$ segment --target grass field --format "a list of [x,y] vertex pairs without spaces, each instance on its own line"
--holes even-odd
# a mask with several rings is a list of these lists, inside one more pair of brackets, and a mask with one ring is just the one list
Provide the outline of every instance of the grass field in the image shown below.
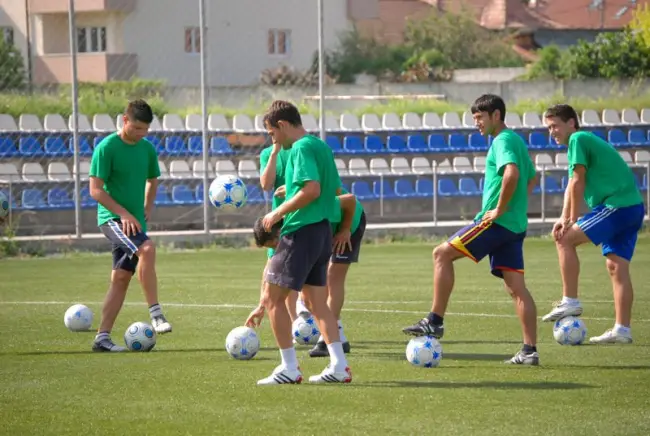
[[[365,245],[361,262],[351,270],[343,322],[352,345],[350,361],[354,377],[352,385],[256,387],[256,381],[270,373],[280,360],[267,319],[260,329],[263,350],[252,361],[235,361],[224,351],[224,340],[230,329],[242,324],[257,300],[263,250],[221,250],[159,253],[160,299],[175,332],[160,338],[152,353],[93,354],[90,350],[93,333],[71,333],[65,329],[62,317],[66,308],[77,301],[88,305],[95,311],[95,327],[108,278],[109,254],[0,261],[0,419],[4,435],[71,434],[194,434],[430,434],[453,435],[650,435],[650,238],[641,238],[633,269],[636,291],[633,331],[636,342],[632,345],[563,347],[553,341],[551,324],[539,324],[541,367],[511,367],[501,363],[520,348],[520,329],[509,300],[498,281],[489,277],[487,262],[477,266],[464,259],[457,264],[457,283],[448,313],[441,366],[432,370],[413,367],[403,357],[407,339],[400,330],[429,312],[431,288],[431,244]],[[583,258],[582,294],[589,336],[599,334],[612,325],[613,305],[603,259],[592,246],[581,250]],[[556,255],[551,241],[530,239],[526,245],[528,283],[536,299],[541,317],[561,295]],[[135,283],[113,333],[117,343],[130,322],[149,319],[139,287]],[[322,371],[327,360],[308,358],[307,347],[300,347],[299,356],[305,377]]]

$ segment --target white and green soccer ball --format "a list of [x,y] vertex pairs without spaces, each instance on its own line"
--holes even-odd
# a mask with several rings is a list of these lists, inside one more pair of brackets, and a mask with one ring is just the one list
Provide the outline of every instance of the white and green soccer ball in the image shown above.
[[64,324],[69,330],[74,332],[87,331],[91,328],[94,316],[92,310],[82,304],[75,304],[67,309],[64,315]]
[[238,360],[250,360],[256,355],[260,348],[260,341],[256,332],[251,328],[244,326],[233,328],[227,336],[225,344],[226,351],[234,358]]
[[562,345],[579,345],[583,343],[587,334],[587,330],[585,324],[579,317],[569,316],[556,321],[553,328],[553,335],[555,340]]
[[234,175],[222,175],[214,179],[209,188],[208,196],[211,204],[216,208],[223,211],[234,211],[246,205],[248,195],[246,186],[240,178]]
[[143,322],[135,322],[128,327],[124,335],[124,340],[127,348],[131,351],[142,352],[146,352],[150,351],[155,347],[157,338],[156,332],[150,324]]
[[410,340],[406,348],[406,358],[413,366],[428,368],[437,367],[440,363],[442,356],[442,347],[440,343],[436,338],[429,336],[420,336]]

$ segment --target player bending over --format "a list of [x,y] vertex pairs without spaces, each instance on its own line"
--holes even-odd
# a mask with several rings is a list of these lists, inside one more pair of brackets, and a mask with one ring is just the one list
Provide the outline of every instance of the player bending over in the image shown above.
[[[587,242],[600,245],[612,283],[616,318],[614,328],[599,336],[590,338],[590,343],[632,343],[632,337],[630,328],[633,299],[633,289],[630,274],[630,263],[634,253],[638,232],[642,226],[645,212],[642,198],[632,171],[613,146],[592,133],[579,130],[578,116],[572,106],[560,104],[548,109],[545,114],[545,121],[551,134],[559,144],[568,144],[569,180],[565,193],[562,216],[553,228],[553,235],[556,242],[563,285],[563,299],[552,311],[543,317],[543,321],[554,321],[567,316],[580,316],[583,310],[578,298],[578,282],[580,267],[576,247]],[[579,218],[583,198],[592,211]]]
[[476,215],[474,223],[460,230],[446,242],[435,248],[433,252],[434,274],[433,305],[428,316],[412,326],[403,329],[404,333],[418,336],[429,335],[440,339],[444,333],[443,319],[454,284],[454,271],[453,262],[462,257],[467,257],[478,263],[484,256],[489,256],[492,275],[503,279],[506,290],[512,297],[523,331],[523,347],[515,356],[506,362],[512,364],[539,365],[539,357],[536,347],[536,305],[527,288],[524,277],[524,264],[523,245],[528,224],[527,213],[529,196],[535,184],[535,171],[525,143],[519,135],[505,126],[506,107],[504,101],[496,95],[483,95],[477,99],[471,109],[475,123],[481,134],[494,137],[486,158],[485,179],[481,212]]
[[90,194],[98,203],[98,226],[112,244],[113,265],[110,286],[105,298],[99,328],[92,347],[93,351],[120,352],[126,349],[116,345],[109,337],[116,318],[123,304],[130,281],[136,269],[148,305],[153,328],[160,334],[171,332],[172,328],[164,316],[158,300],[157,280],[155,266],[155,246],[146,233],[148,220],[153,209],[160,172],[155,147],[145,138],[153,118],[151,107],[143,100],[136,100],[129,103],[123,118],[125,124],[121,130],[106,137],[98,144],[93,153],[89,174],[90,178]]
[[[363,236],[365,232],[366,222],[365,213],[361,204],[353,194],[346,193],[337,197],[337,201],[340,206],[335,217],[330,219],[334,239],[333,252],[329,264],[327,280],[328,298],[328,306],[337,319],[340,338],[345,353],[350,353],[350,345],[345,336],[343,326],[340,319],[345,296],[345,281],[350,264],[358,262]],[[276,224],[271,232],[265,232],[260,219],[255,224],[254,231],[256,242],[259,247],[275,248],[278,244],[280,227]],[[322,334],[317,343],[309,353],[311,357],[325,357],[330,354]],[[264,307],[260,305],[247,318],[246,325],[253,327],[259,326],[264,314]],[[297,316],[309,317],[310,314],[301,297],[298,301]],[[283,189],[280,188],[278,195],[283,195]]]
[[283,101],[274,101],[265,116],[264,123],[273,142],[292,148],[285,170],[286,199],[278,208],[268,213],[263,220],[264,228],[269,232],[273,225],[284,219],[279,242],[267,269],[264,292],[260,301],[268,313],[275,338],[281,352],[282,362],[268,377],[258,381],[259,385],[272,385],[301,382],[302,378],[291,336],[291,320],[284,301],[290,292],[302,291],[306,305],[317,321],[328,347],[331,363],[318,375],[310,377],[309,381],[315,383],[347,383],[351,381],[351,375],[339,336],[336,319],[327,305],[327,269],[332,250],[332,233],[328,219],[336,206],[336,195],[341,183],[330,147],[320,139],[307,134],[303,126],[299,112],[293,104]]

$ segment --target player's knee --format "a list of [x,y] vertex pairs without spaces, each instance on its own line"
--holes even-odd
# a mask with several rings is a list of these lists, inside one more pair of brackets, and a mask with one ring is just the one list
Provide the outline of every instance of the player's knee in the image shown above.
[[609,275],[613,277],[618,276],[627,272],[627,263],[622,259],[617,257],[613,258],[609,255],[606,260],[606,267]]
[[155,255],[155,245],[153,241],[149,240],[145,241],[140,247],[138,251],[138,256],[140,259],[145,258],[145,259],[154,257]]
[[261,300],[262,305],[266,308],[271,309],[279,305],[284,303],[286,299],[286,295],[277,286],[267,283],[266,283],[264,291]]
[[434,248],[432,254],[434,262],[438,263],[439,262],[446,262],[451,260],[450,252],[451,248],[448,244],[444,243],[445,244],[441,244]]

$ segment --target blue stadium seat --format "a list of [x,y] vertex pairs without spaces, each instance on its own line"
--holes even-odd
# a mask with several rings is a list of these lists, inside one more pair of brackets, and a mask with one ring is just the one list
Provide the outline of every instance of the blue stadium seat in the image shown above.
[[254,204],[261,204],[265,203],[265,199],[264,194],[260,186],[252,184],[247,184],[247,190],[248,196],[247,203]]
[[488,144],[486,138],[480,132],[474,132],[469,135],[469,147],[473,150],[488,150]]
[[436,152],[450,152],[449,146],[445,138],[442,134],[430,134],[428,138],[428,146],[429,150]]
[[165,138],[165,148],[167,155],[172,156],[182,156],[188,154],[188,150],[185,143],[184,139],[180,136],[169,136]]
[[410,180],[404,178],[400,178],[395,181],[395,193],[397,197],[404,198],[412,198],[417,196],[416,192]]
[[467,138],[464,134],[460,133],[450,133],[448,140],[449,146],[452,150],[457,151],[468,151],[469,146],[467,142]]
[[[373,193],[376,198],[382,198],[382,194],[384,199],[392,199],[396,197],[392,183],[388,180],[385,179],[381,180],[377,180],[373,182]],[[383,187],[383,192],[381,191]]]
[[211,138],[210,145],[210,153],[214,155],[233,155],[234,152],[229,143],[227,138],[223,136],[216,136]]
[[195,204],[196,200],[193,192],[188,186],[184,185],[175,185],[172,189],[172,202],[178,204]]
[[551,135],[549,138],[549,143],[548,148],[555,149],[561,149],[563,148],[561,144],[560,146],[556,141]]
[[549,176],[544,176],[545,186],[545,192],[550,194],[563,192],[563,191],[560,185],[557,180],[553,177]]
[[549,139],[544,133],[540,132],[530,132],[528,142],[529,148],[536,149],[544,149],[549,148],[550,144]]
[[482,176],[479,181],[479,189],[481,193],[483,192],[484,188],[484,182],[485,180]]
[[459,194],[465,196],[473,196],[480,195],[481,193],[474,179],[469,177],[462,177],[459,181]]
[[367,135],[364,140],[364,145],[367,152],[372,153],[380,153],[384,152],[383,142],[379,136],[375,135]]
[[345,153],[356,154],[365,153],[366,151],[363,145],[361,138],[357,136],[344,136],[343,150]]
[[628,143],[633,146],[643,146],[650,145],[650,143],[647,139],[645,130],[637,129],[634,128],[629,130],[628,135]]
[[366,181],[354,181],[351,186],[351,193],[356,196],[360,200],[373,200],[376,198],[370,188],[370,187]]
[[203,204],[203,200],[204,192],[203,183],[200,183],[196,186],[195,191],[195,196],[197,203],[202,204]]
[[407,138],[407,147],[409,151],[419,153],[423,153],[428,151],[428,147],[424,136],[420,135],[409,135]]
[[607,137],[605,132],[601,130],[594,130],[592,133],[604,140],[607,140]]
[[91,196],[88,187],[83,187],[80,191],[80,198],[81,206],[84,208],[89,208],[97,206],[97,202]]
[[649,189],[647,173],[643,175],[643,179],[642,186],[643,190],[647,190]]
[[10,201],[11,209],[13,209],[17,208],[17,206],[15,198],[13,197],[10,198],[9,192],[5,190],[0,190],[0,193],[4,194],[5,198],[9,199]]
[[[90,144],[87,137],[83,136],[79,136],[79,155],[83,157],[87,157],[92,156],[93,152],[93,148]],[[68,139],[68,148],[71,156],[74,154],[74,147],[73,138]]]
[[[101,135],[93,138],[93,149],[97,147],[100,142],[106,137]],[[148,137],[147,139],[149,139]]]
[[340,153],[341,153],[342,149],[342,146],[340,140],[337,136],[327,136],[326,138],[326,142],[330,147],[335,154]]
[[404,138],[400,136],[394,135],[389,135],[387,139],[387,148],[388,152],[393,153],[402,153],[407,151],[406,144]]
[[43,192],[39,189],[26,189],[22,191],[21,207],[25,209],[40,209],[47,208],[47,203],[45,202]]
[[149,141],[150,141],[156,150],[159,156],[165,156],[166,154],[165,146],[163,142],[161,141],[160,137],[154,135],[150,135],[145,138]]
[[157,189],[155,201],[156,206],[157,205],[168,205],[172,203],[167,187],[163,186],[164,185],[159,185]]
[[41,146],[41,144],[38,138],[30,135],[19,138],[19,152],[21,156],[28,157],[32,157],[43,156],[44,152]]
[[[202,155],[203,151],[203,140],[202,136],[195,135],[188,138],[188,153],[194,156],[198,156]],[[207,143],[210,144],[210,142]]]
[[567,189],[569,179],[568,176],[563,176],[561,180],[561,187],[563,191]]
[[75,207],[75,204],[66,190],[59,188],[53,188],[49,190],[47,196],[47,202],[50,208],[61,209],[71,209]]
[[459,194],[457,187],[453,180],[448,178],[442,178],[438,180],[438,195],[444,197],[458,196]]
[[423,197],[433,197],[434,192],[433,181],[430,179],[418,179],[416,182],[415,189],[418,196]]
[[51,157],[55,157],[70,156],[72,151],[66,145],[64,139],[59,136],[48,136],[45,140],[44,146],[46,155]]
[[15,143],[12,138],[8,137],[0,137],[0,158],[17,156],[18,152]]
[[611,129],[608,133],[608,142],[616,147],[625,147],[629,145],[625,134],[622,130],[618,129]]

